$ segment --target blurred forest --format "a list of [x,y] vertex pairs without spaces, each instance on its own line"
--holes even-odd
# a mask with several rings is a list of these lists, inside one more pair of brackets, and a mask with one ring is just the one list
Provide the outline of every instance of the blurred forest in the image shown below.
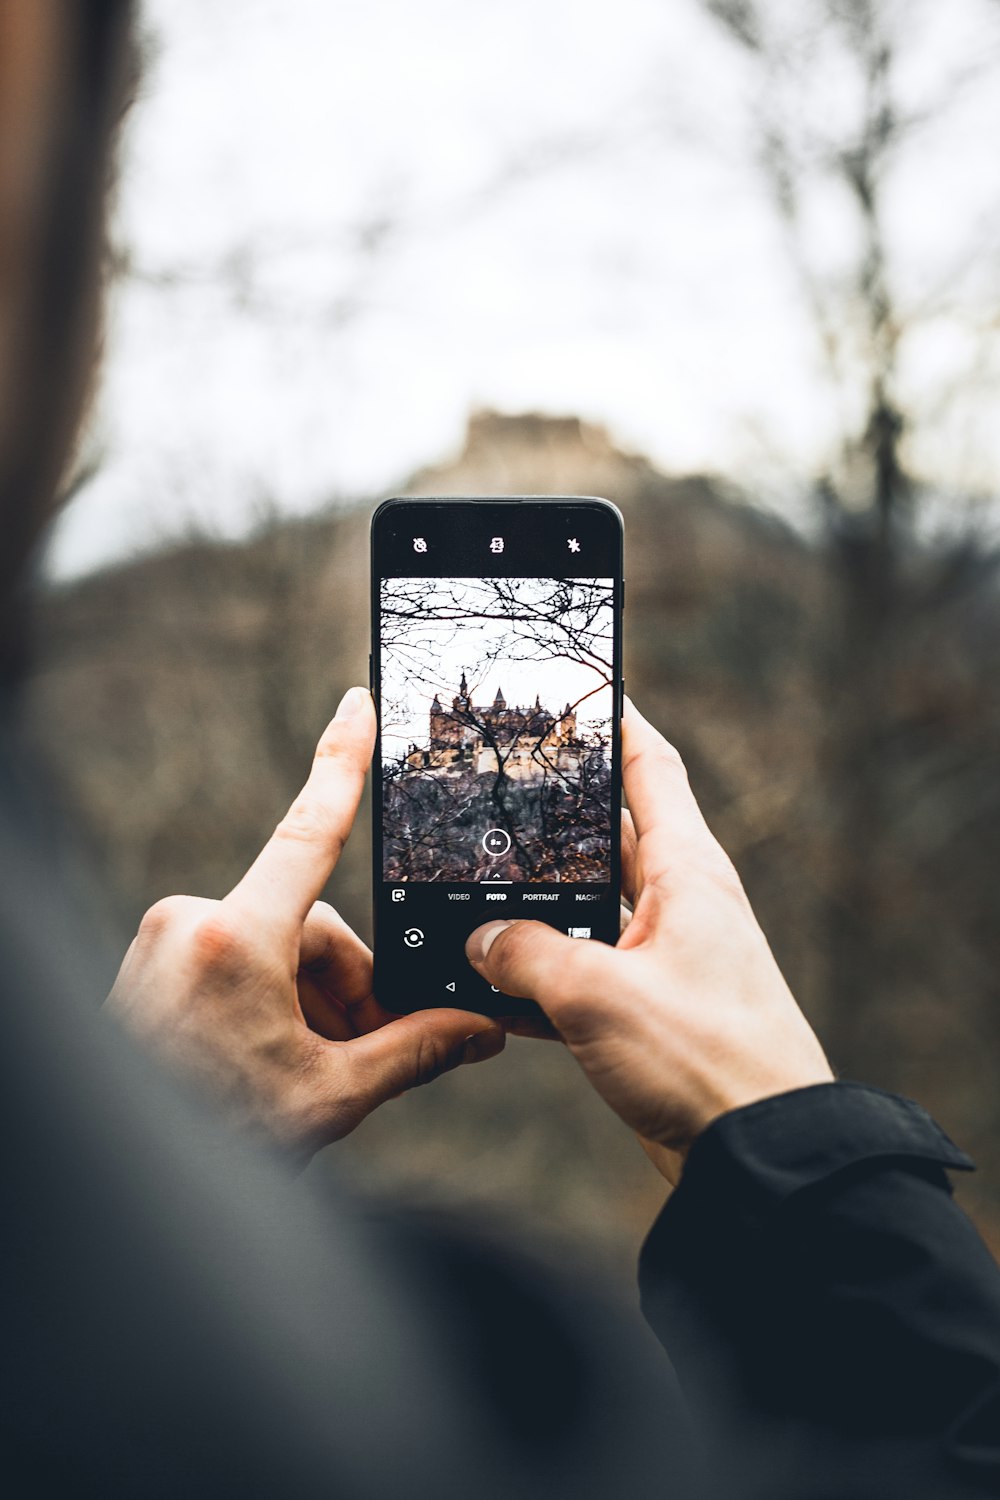
[[[855,569],[869,567],[864,536],[805,538],[702,477],[669,478],[580,420],[478,413],[458,460],[415,476],[409,493],[583,492],[610,495],[626,514],[626,672],[630,693],[683,752],[712,827],[735,860],[790,983],[842,1072],[917,1096],[980,1159],[981,1173],[960,1191],[995,1243],[1000,1216],[1000,927],[995,918],[1000,859],[999,696],[1000,595],[994,558],[968,541],[948,548],[910,541],[894,550],[892,609],[875,632],[858,630]],[[223,894],[245,867],[302,781],[314,740],[344,688],[367,677],[367,505],[303,521],[274,521],[241,545],[195,541],[62,587],[47,600],[29,707],[33,735],[81,819],[94,855],[112,879],[127,928],[163,893]],[[336,1168],[363,1183],[510,1211],[626,1265],[660,1200],[662,1185],[627,1132],[594,1097],[558,1046],[514,1040],[501,1060],[453,1075],[388,1105],[312,1169]],[[329,895],[361,933],[370,933],[369,831],[363,815]]]
[[[688,138],[703,164],[724,153],[772,231],[763,253],[785,287],[730,356],[769,369],[759,330],[773,311],[776,342],[794,333],[804,404],[785,386],[760,444],[774,464],[737,477],[668,474],[616,444],[598,423],[516,410],[606,411],[653,392],[670,427],[670,392],[696,385],[693,345],[664,341],[651,280],[628,303],[575,293],[565,345],[580,368],[609,382],[605,400],[501,395],[471,416],[462,452],[414,476],[399,493],[595,493],[619,503],[626,520],[626,675],[630,694],[683,753],[711,825],[734,859],[788,979],[841,1072],[918,1097],[981,1164],[957,1191],[1000,1251],[1000,559],[996,539],[1000,180],[981,125],[1000,74],[1000,6],[975,0],[952,6],[893,0],[691,0],[690,8],[732,65],[697,102],[683,92],[683,57],[642,59],[635,92],[644,108],[615,131],[557,132],[562,30],[554,32],[553,119],[534,149],[508,146],[509,101],[504,87],[494,173],[474,192],[395,210],[354,233],[364,295],[339,270],[334,236],[308,314],[336,366],[351,317],[364,344],[388,252],[404,257],[433,223],[432,252],[385,294],[386,327],[429,298],[430,321],[419,360],[406,340],[378,344],[380,426],[405,418],[397,377],[413,390],[465,365],[444,335],[450,311],[468,349],[494,348],[435,262],[475,216],[530,190],[539,215],[561,179],[581,185],[631,130],[647,151],[621,237],[645,248],[652,219],[696,262],[685,294],[716,364],[726,364],[713,301],[761,249],[744,208],[679,194],[666,136]],[[193,533],[163,550],[50,589],[39,614],[39,650],[27,706],[31,731],[117,895],[124,938],[149,904],[172,890],[220,896],[244,869],[301,783],[315,739],[342,690],[368,673],[367,502],[289,520],[286,494],[254,473],[244,490],[274,495],[255,532],[238,542]],[[369,1184],[509,1211],[626,1266],[662,1198],[663,1182],[557,1046],[513,1040],[504,1057],[391,1103],[315,1165]],[[264,295],[281,262],[265,236],[209,264],[147,262],[128,240],[112,246],[118,281],[183,330],[219,292],[239,351],[252,332],[291,322],[291,308]],[[476,252],[503,289],[497,319],[525,312],[531,332],[572,264],[575,231],[517,216],[507,263],[489,261],[501,208]],[[362,933],[370,931],[368,827],[364,814],[329,894]],[[720,455],[759,415],[717,405]],[[338,426],[330,376],[294,393],[323,402],[322,431]],[[792,441],[796,410],[823,413],[807,448]],[[604,366],[607,333],[625,323],[629,358]],[[604,221],[603,199],[582,189],[587,223]],[[113,464],[96,430],[83,462]],[[519,300],[534,257],[547,275]],[[196,503],[179,483],[171,514]],[[206,320],[203,359],[223,326]],[[332,326],[317,311],[332,302],[345,314]],[[677,291],[660,267],[661,298]]]

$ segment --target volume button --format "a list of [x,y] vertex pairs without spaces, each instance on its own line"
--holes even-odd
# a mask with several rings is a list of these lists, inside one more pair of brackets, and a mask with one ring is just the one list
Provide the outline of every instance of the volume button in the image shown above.
[[371,653],[369,653],[368,662],[368,671],[369,687],[370,691],[373,690],[373,658]]

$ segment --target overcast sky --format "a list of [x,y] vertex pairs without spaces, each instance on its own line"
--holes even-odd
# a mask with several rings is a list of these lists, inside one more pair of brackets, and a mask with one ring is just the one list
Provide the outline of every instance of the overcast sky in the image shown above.
[[[111,300],[105,386],[87,446],[100,471],[59,527],[50,561],[55,573],[74,573],[176,534],[192,523],[234,533],[270,508],[303,512],[337,497],[375,497],[458,447],[470,406],[572,413],[609,424],[615,436],[671,471],[719,470],[779,504],[837,443],[843,412],[821,378],[818,346],[780,224],[762,187],[748,123],[754,84],[745,59],[693,0],[504,0],[427,0],[419,7],[401,0],[145,0],[148,59],[142,94],[129,123],[115,237],[131,261]],[[910,457],[921,473],[947,487],[1000,488],[995,355],[982,353],[968,334],[968,310],[993,309],[1000,222],[1000,89],[993,69],[1000,7],[988,0],[899,0],[906,23],[897,79],[902,102],[932,117],[896,166],[886,216],[903,304],[916,308],[944,285],[952,304],[926,318],[900,355],[904,394],[927,409]],[[834,271],[855,249],[856,225],[834,192],[810,204],[809,251]],[[849,84],[830,68],[809,81],[810,106],[825,120],[848,106]],[[976,399],[942,405],[939,391],[978,359]],[[770,0],[775,17],[801,12],[801,0]],[[992,282],[968,252],[986,246]],[[984,70],[959,90],[954,79]]]

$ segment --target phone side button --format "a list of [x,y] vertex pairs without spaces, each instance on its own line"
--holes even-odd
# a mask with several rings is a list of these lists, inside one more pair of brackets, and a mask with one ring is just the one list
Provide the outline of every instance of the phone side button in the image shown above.
[[368,662],[368,668],[369,690],[373,690],[373,657],[371,653],[369,653]]

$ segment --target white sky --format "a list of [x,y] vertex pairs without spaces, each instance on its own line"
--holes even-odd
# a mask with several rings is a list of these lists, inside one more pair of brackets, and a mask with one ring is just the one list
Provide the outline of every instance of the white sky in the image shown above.
[[[835,447],[843,410],[821,377],[818,348],[782,234],[755,169],[747,111],[754,94],[743,58],[692,0],[508,0],[342,0],[145,0],[151,54],[142,97],[130,120],[117,230],[139,273],[123,282],[111,303],[105,388],[89,443],[103,468],[60,525],[50,562],[57,575],[78,572],[197,524],[232,534],[270,510],[305,511],[336,497],[376,496],[458,446],[470,406],[572,413],[608,423],[622,444],[646,451],[665,469],[724,471],[767,500],[786,497]],[[910,310],[947,291],[900,350],[904,396],[926,418],[911,441],[914,466],[943,487],[998,487],[1000,426],[994,419],[998,359],[969,334],[969,321],[998,306],[995,251],[1000,240],[1000,89],[995,68],[961,91],[955,73],[996,57],[1000,9],[992,0],[898,0],[907,21],[898,81],[903,102],[935,113],[895,168],[886,206],[900,298]],[[835,190],[819,190],[808,203],[805,238],[811,258],[835,274],[856,243],[850,212]],[[817,68],[806,106],[825,122],[849,106],[850,86],[833,68]],[[976,365],[975,398],[940,404],[941,388]],[[792,16],[801,0],[770,0],[769,13]],[[993,245],[994,256],[967,265],[971,243]]]

